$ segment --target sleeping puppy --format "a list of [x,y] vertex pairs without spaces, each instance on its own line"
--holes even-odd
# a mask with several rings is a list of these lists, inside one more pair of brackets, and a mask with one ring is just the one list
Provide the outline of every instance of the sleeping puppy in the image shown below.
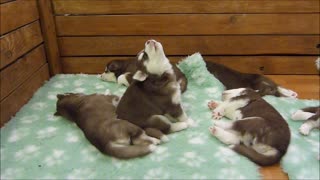
[[119,97],[112,95],[104,95],[94,94],[90,95],[78,94],[61,94],[57,95],[58,99],[57,104],[57,111],[55,114],[63,117],[76,123],[78,127],[82,130],[86,138],[98,149],[103,153],[119,158],[132,158],[148,154],[155,150],[156,146],[154,145],[160,142],[160,140],[147,136],[141,128],[127,121],[116,118],[115,109]]
[[229,90],[223,92],[222,98],[223,102],[218,103],[213,101],[209,102],[208,107],[213,110],[213,118],[217,120],[225,116],[235,121],[229,122],[216,121],[213,126],[209,128],[211,134],[224,143],[230,145],[232,149],[240,154],[245,156],[257,164],[263,166],[273,165],[281,160],[282,156],[284,156],[290,142],[290,131],[287,123],[280,114],[257,93],[253,90],[248,88],[241,88],[237,89]]
[[301,120],[305,121],[301,126],[299,129],[299,132],[304,135],[309,135],[310,131],[313,129],[318,128],[319,130],[320,126],[320,106],[316,107],[310,107],[304,108],[293,113],[291,117],[293,121],[294,120]]
[[[133,80],[132,78],[134,74],[137,70],[137,63],[136,58],[131,58],[133,59],[121,60],[114,60],[108,63],[105,69],[105,72],[101,75],[101,79],[105,81],[117,82],[118,84],[122,84],[126,86],[129,86]],[[185,76],[176,65],[172,65],[177,80],[180,84],[180,86],[182,93],[186,91],[187,87],[187,79]]]
[[238,71],[229,68],[223,65],[217,63],[211,62],[206,62],[207,68],[209,72],[215,76],[218,80],[222,82],[228,91],[229,89],[246,88],[250,88],[256,90],[258,90],[258,92],[261,96],[268,95],[273,95],[279,97],[279,96],[292,97],[297,97],[297,93],[279,86],[274,82],[270,79],[262,75],[256,74],[242,73]]
[[159,130],[163,133],[167,133],[179,131],[187,128],[193,121],[187,117],[181,106],[180,94],[181,95],[180,85],[177,80],[172,67],[168,59],[165,55],[162,44],[154,40],[150,40],[145,43],[145,49],[138,54],[137,70],[133,77],[134,80],[127,89],[119,102],[116,112],[119,118],[127,120],[143,128],[153,128]]

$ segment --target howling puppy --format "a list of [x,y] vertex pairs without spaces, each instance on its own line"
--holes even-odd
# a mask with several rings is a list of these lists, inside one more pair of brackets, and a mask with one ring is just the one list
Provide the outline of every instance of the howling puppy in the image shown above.
[[[117,82],[118,84],[122,84],[126,86],[128,86],[132,83],[133,79],[132,78],[134,74],[137,70],[137,63],[136,58],[130,58],[132,59],[122,60],[114,60],[108,63],[105,69],[105,72],[101,74],[101,79],[105,81]],[[176,65],[172,65],[177,81],[179,82],[182,93],[186,91],[188,82],[186,77],[185,76]]]
[[129,122],[122,120],[116,118],[115,109],[115,105],[119,102],[119,97],[112,95],[107,95],[91,94],[93,95],[76,94],[57,94],[58,99],[57,104],[57,111],[54,115],[60,115],[76,123],[78,127],[82,130],[86,138],[98,149],[103,153],[120,158],[132,158],[145,155],[155,150],[156,146],[160,141],[154,138],[147,136],[141,128]]
[[127,120],[143,128],[153,128],[159,130],[163,133],[176,132],[187,128],[193,121],[187,117],[181,106],[181,102],[180,98],[181,92],[179,83],[177,80],[171,64],[165,54],[161,43],[154,40],[150,40],[145,43],[145,49],[138,54],[137,72],[133,76],[134,81],[129,86],[119,102],[116,112],[119,118]]
[[208,103],[209,108],[213,110],[213,118],[217,120],[225,116],[233,120],[232,122],[216,121],[213,126],[209,128],[210,133],[222,142],[231,146],[231,148],[240,154],[244,155],[254,162],[262,166],[266,166],[274,164],[280,161],[282,157],[286,152],[290,141],[290,131],[287,123],[280,114],[257,93],[253,90],[248,88],[241,88],[237,89],[224,91],[222,97],[223,102],[218,103],[212,101]]
[[291,90],[286,89],[278,85],[270,79],[262,75],[257,74],[243,73],[240,72],[232,69],[220,64],[212,62],[206,62],[207,67],[208,71],[216,77],[225,86],[227,90],[231,89],[244,88],[250,88],[256,90],[258,90],[258,92],[261,96],[268,95],[291,97],[297,97],[297,93]]
[[309,107],[299,110],[292,114],[292,120],[300,120],[305,121],[301,126],[299,129],[299,132],[304,135],[309,135],[310,131],[313,129],[318,128],[319,130],[320,126],[320,106],[318,107]]

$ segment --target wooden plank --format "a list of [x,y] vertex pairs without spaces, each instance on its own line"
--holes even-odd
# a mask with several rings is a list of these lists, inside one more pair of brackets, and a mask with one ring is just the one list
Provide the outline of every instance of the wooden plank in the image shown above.
[[1,57],[0,66],[1,69],[21,56],[30,50],[38,45],[42,42],[42,37],[39,22],[37,21],[33,23],[23,27],[17,30],[7,34],[1,37],[0,42],[1,48],[0,53]]
[[45,54],[43,45],[40,46],[29,53],[10,66],[4,69],[0,72],[1,96],[1,100],[7,96],[23,82],[28,78],[37,70],[44,64],[46,63]]
[[9,121],[12,116],[26,103],[27,103],[30,98],[32,97],[35,92],[44,82],[44,81],[49,79],[48,65],[46,64],[40,68],[32,77],[27,80],[19,87],[12,93],[2,101],[1,102],[0,108],[1,112],[1,125],[2,127],[5,123]]
[[63,36],[99,35],[210,35],[233,34],[320,34],[320,28],[319,24],[320,16],[317,12],[317,14],[178,14],[148,15],[120,15],[98,16],[57,16],[56,19],[58,35]]
[[158,13],[303,13],[318,12],[320,11],[319,2],[318,0],[261,0],[257,1],[247,0],[207,0],[195,1],[173,0],[168,1],[132,0],[103,1],[101,0],[53,0],[54,9],[56,14],[135,14]]
[[[17,28],[32,22],[38,19],[39,18],[36,0],[18,0],[20,1],[15,1],[11,3],[2,4],[1,7],[1,26],[0,31],[1,35],[2,35]],[[18,13],[22,15],[20,16],[17,18]]]
[[[315,66],[315,61],[317,58],[317,56],[204,56],[205,60],[219,63],[242,72],[252,73],[267,74],[319,74]],[[126,60],[130,57],[65,57],[61,59],[64,69],[64,73],[81,73],[98,74],[103,72],[106,64],[112,60]],[[186,56],[174,56],[169,58],[171,62],[176,63],[182,60]]]
[[187,55],[199,52],[204,55],[240,55],[279,54],[293,54],[314,55],[319,54],[319,50],[315,47],[319,43],[320,35],[300,36],[288,36],[274,35],[272,36],[256,35],[250,36],[124,36],[84,37],[63,37],[59,38],[60,50],[62,56],[83,56],[106,55],[135,55],[144,48],[145,41],[152,38],[157,40],[162,43],[167,55]]
[[57,40],[56,29],[52,11],[53,11],[51,5],[51,0],[42,0],[37,2],[39,2],[39,10],[41,18],[40,17],[41,22],[41,26],[44,38],[47,56],[49,67],[50,74],[53,75],[58,74],[62,72],[62,69],[60,59],[60,54]]
[[0,4],[7,3],[8,2],[15,1],[17,0],[0,0]]

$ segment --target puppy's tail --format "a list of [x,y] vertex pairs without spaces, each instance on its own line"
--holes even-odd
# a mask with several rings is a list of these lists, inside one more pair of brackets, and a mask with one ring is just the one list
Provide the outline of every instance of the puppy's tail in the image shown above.
[[278,153],[272,156],[267,156],[259,153],[250,147],[240,144],[239,145],[235,145],[232,149],[238,153],[242,155],[247,157],[248,158],[252,161],[261,166],[269,166],[275,164],[279,162],[281,158],[281,156],[278,151]]
[[138,157],[146,155],[154,151],[155,151],[156,147],[154,144],[146,145],[126,145],[120,144],[110,143],[105,147],[106,154],[122,159],[126,159]]

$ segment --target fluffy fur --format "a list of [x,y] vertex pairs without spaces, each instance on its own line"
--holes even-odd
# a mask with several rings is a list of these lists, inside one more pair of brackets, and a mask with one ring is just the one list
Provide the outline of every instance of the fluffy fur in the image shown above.
[[256,74],[242,73],[238,71],[232,69],[220,64],[212,62],[206,62],[207,68],[210,73],[214,75],[217,79],[223,83],[227,90],[231,89],[244,88],[250,88],[258,91],[258,92],[261,96],[268,95],[280,96],[291,97],[297,97],[297,93],[291,90],[286,89],[278,85],[270,79],[262,75]]
[[152,128],[157,129],[161,132],[166,134],[167,133],[179,131],[187,128],[192,122],[186,115],[181,106],[180,99],[181,90],[171,65],[164,53],[161,43],[153,40],[150,40],[145,43],[145,48],[138,56],[137,70],[133,77],[134,81],[130,85],[122,97],[117,108],[116,112],[119,118],[125,119],[143,128]]
[[[108,63],[105,69],[105,72],[101,74],[101,79],[105,81],[118,82],[116,83],[121,84],[127,86],[128,86],[132,83],[133,79],[132,80],[133,76],[137,70],[137,59],[141,58],[145,54],[141,52],[137,56],[137,58],[133,58],[124,60],[114,60]],[[172,65],[173,70],[176,76],[177,81],[179,82],[182,93],[186,91],[188,82],[186,77],[185,76],[176,65]],[[157,66],[154,67],[157,68]]]
[[291,115],[292,120],[298,120],[305,121],[301,126],[299,129],[299,132],[304,135],[309,135],[312,129],[318,128],[319,130],[320,126],[320,106],[318,107],[307,107],[297,111]]
[[209,128],[210,133],[222,142],[229,145],[235,151],[247,157],[254,162],[262,166],[272,165],[280,161],[283,156],[286,152],[290,141],[290,131],[288,125],[281,115],[256,92],[254,90],[246,88],[241,88],[239,89],[223,91],[222,102],[214,102],[212,101],[208,103],[209,108],[213,110],[213,118],[218,119],[225,116],[235,121],[227,122],[216,121],[213,126]]
[[119,158],[132,158],[148,154],[155,150],[155,144],[159,143],[160,141],[154,138],[147,136],[141,128],[127,121],[116,118],[115,107],[119,98],[113,95],[104,95],[94,94],[90,95],[78,94],[58,94],[57,109],[55,115],[59,115],[64,117],[71,121],[75,122],[77,125],[83,132],[86,138],[98,149],[103,153]]

